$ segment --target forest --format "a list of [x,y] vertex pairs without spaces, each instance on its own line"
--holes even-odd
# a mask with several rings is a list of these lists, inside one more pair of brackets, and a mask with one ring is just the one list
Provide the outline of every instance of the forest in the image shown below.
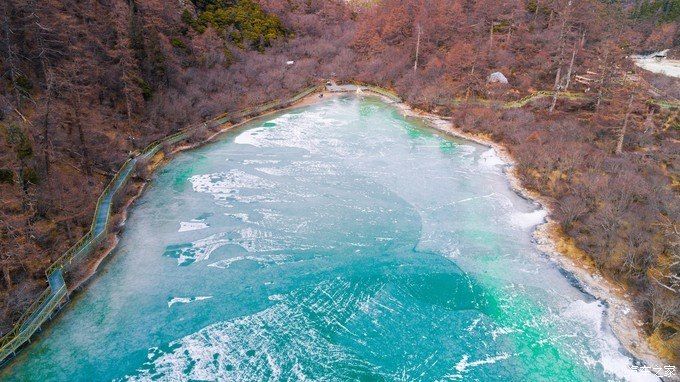
[[[88,230],[98,196],[122,163],[152,141],[219,114],[281,98],[329,78],[362,81],[394,90],[411,105],[450,118],[455,127],[502,142],[517,161],[517,172],[524,186],[548,198],[570,250],[581,253],[610,279],[626,287],[645,319],[645,328],[657,350],[676,361],[680,355],[680,279],[679,80],[641,70],[633,65],[629,55],[671,48],[671,56],[680,53],[680,0],[601,1],[597,0],[386,0],[376,1],[276,0],[7,0],[0,3],[0,65],[2,69],[0,103],[0,329],[4,333],[46,285],[45,269]],[[488,81],[493,72],[503,73],[508,83]]]

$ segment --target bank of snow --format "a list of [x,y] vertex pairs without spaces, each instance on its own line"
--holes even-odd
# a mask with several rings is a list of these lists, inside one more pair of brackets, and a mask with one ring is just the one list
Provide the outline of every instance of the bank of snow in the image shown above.
[[647,55],[639,55],[631,56],[636,65],[648,71],[672,77],[680,78],[680,60],[667,59],[662,52],[658,52]]

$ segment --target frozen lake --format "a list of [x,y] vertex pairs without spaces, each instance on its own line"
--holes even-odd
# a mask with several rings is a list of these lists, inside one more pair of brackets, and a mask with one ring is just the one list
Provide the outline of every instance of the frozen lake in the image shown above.
[[395,109],[375,98],[346,97],[272,115],[229,133],[215,143],[179,155],[159,171],[142,198],[133,207],[120,244],[102,271],[43,334],[3,371],[3,380],[26,381],[160,380],[297,381],[400,380],[569,381],[646,380],[629,369],[631,362],[607,327],[602,304],[579,291],[531,242],[531,229],[543,219],[544,212],[511,191],[500,162],[491,148],[434,133],[417,120],[406,120]]

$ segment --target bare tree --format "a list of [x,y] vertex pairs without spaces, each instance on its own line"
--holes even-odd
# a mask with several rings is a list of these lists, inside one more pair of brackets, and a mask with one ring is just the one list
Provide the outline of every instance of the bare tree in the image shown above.
[[45,73],[45,80],[44,111],[42,121],[42,137],[41,137],[43,153],[43,167],[45,174],[49,182],[50,176],[50,133],[51,119],[50,121],[52,107],[54,80],[54,75],[52,70],[47,70]]
[[678,293],[675,291],[670,291],[662,285],[659,287],[654,287],[649,298],[652,309],[652,322],[651,322],[653,330],[656,331],[663,323],[668,321],[675,316],[677,316],[680,311],[680,299],[674,298],[669,298],[668,293]]
[[665,252],[667,253],[670,260],[667,265],[662,271],[661,279],[656,281],[666,289],[675,293],[676,293],[680,299],[680,222],[662,214],[661,221],[659,224],[666,239],[666,247]]
[[597,98],[595,108],[596,111],[599,111],[605,94],[605,90],[608,89],[609,82],[611,74],[611,68],[609,64],[609,60],[611,53],[609,49],[606,49],[603,58],[602,63],[600,66],[600,76],[597,82]]
[[135,83],[136,72],[138,69],[138,64],[133,54],[132,47],[131,33],[133,33],[134,21],[131,6],[122,2],[114,4],[113,14],[116,19],[116,28],[118,37],[115,48],[115,55],[118,59],[119,63],[118,65],[122,73],[120,78],[123,88],[123,94],[125,102],[125,109],[128,128],[131,129],[136,106],[141,102],[141,98],[139,88]]
[[419,55],[420,48],[420,44],[422,29],[420,24],[419,22],[416,26],[417,32],[417,38],[415,56],[414,64],[414,68],[413,69],[415,74],[417,72]]
[[624,140],[629,121],[631,112],[632,112],[632,107],[634,99],[634,92],[631,92],[628,103],[627,108],[622,127],[620,130],[619,136],[616,148],[616,154],[619,155],[622,153]]
[[562,18],[562,22],[560,28],[558,43],[559,49],[558,47],[557,68],[554,84],[554,91],[552,101],[549,110],[550,114],[554,111],[558,98],[561,87],[561,76],[563,60],[563,53],[565,42],[566,35],[567,31],[567,25],[569,21],[573,0],[569,0],[564,11]]
[[16,101],[17,108],[21,108],[21,98],[22,96],[18,80],[20,73],[17,62],[17,54],[15,50],[14,43],[12,40],[13,31],[9,24],[9,17],[8,13],[10,4],[8,3],[3,5],[3,20],[2,25],[5,49],[5,57],[8,67],[9,75]]
[[572,54],[566,78],[566,83],[564,89],[565,92],[567,92],[570,86],[573,69],[577,53],[579,49],[579,47],[582,47],[585,34],[585,30],[583,31],[582,32],[582,36],[581,41],[575,41],[574,44],[572,51]]
[[36,48],[35,57],[39,63],[42,77],[42,87],[44,91],[42,95],[42,100],[43,110],[41,126],[42,130],[40,141],[42,147],[43,163],[43,170],[49,183],[51,180],[50,174],[51,118],[53,103],[55,74],[52,67],[52,61],[53,57],[63,56],[64,52],[54,46],[61,45],[60,36],[55,29],[48,26],[46,22],[42,20],[38,12],[49,12],[44,3],[33,0],[29,2],[30,8],[29,20]]

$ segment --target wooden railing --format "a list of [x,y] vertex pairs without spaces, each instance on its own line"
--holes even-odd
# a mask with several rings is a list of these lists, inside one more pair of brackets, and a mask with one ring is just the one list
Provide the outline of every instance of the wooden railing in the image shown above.
[[29,341],[36,331],[60,309],[68,299],[69,288],[64,278],[64,273],[73,271],[80,262],[93,253],[108,235],[111,218],[111,209],[114,198],[117,194],[126,188],[127,182],[133,173],[140,158],[149,158],[156,154],[162,146],[167,144],[172,145],[188,138],[195,129],[203,125],[211,128],[222,125],[228,122],[234,122],[270,111],[288,106],[317,91],[321,90],[322,86],[312,86],[288,99],[272,101],[259,106],[242,110],[233,114],[224,113],[208,121],[191,126],[171,135],[153,142],[133,158],[128,159],[109,182],[97,200],[93,219],[88,232],[66,251],[45,271],[49,285],[29,307],[15,324],[11,330],[0,338],[0,365],[4,363],[11,358],[22,345]]
[[[107,235],[111,218],[111,208],[114,197],[122,190],[133,173],[140,158],[149,158],[156,154],[164,144],[171,145],[188,138],[197,127],[204,126],[211,128],[230,122],[235,122],[273,110],[288,106],[313,93],[321,90],[323,86],[312,86],[289,99],[272,101],[262,105],[232,113],[224,113],[210,120],[187,128],[150,144],[136,156],[127,160],[108,184],[98,199],[90,229],[82,238],[60,256],[45,272],[50,284],[29,307],[16,323],[11,330],[0,338],[0,363],[5,363],[23,344],[27,342],[42,325],[51,318],[68,299],[69,289],[63,276],[64,272],[70,272],[85,258],[94,252]],[[384,96],[395,102],[401,102],[401,98],[392,91],[369,84],[352,82],[355,86]],[[517,101],[507,103],[503,106],[507,108],[521,107],[534,100],[552,95],[552,92],[545,91],[533,94]],[[567,94],[573,97],[581,97],[581,95]],[[677,103],[669,105],[678,108]]]

